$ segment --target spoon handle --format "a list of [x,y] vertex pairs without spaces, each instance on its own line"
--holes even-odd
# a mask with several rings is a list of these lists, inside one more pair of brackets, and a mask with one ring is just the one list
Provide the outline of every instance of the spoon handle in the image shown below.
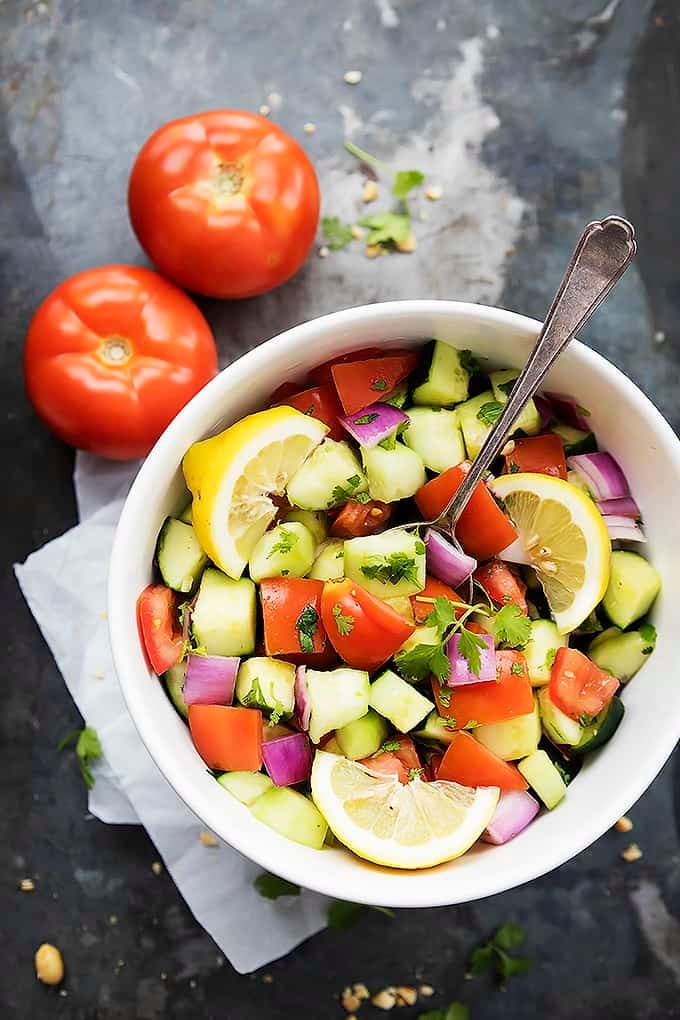
[[597,308],[631,263],[637,249],[632,224],[620,217],[612,216],[587,225],[575,249],[532,352],[512,389],[502,412],[487,437],[464,480],[440,518],[445,518],[453,530],[473,491],[495,458],[500,453],[517,418],[526,404],[538,389],[549,369],[573,337]]

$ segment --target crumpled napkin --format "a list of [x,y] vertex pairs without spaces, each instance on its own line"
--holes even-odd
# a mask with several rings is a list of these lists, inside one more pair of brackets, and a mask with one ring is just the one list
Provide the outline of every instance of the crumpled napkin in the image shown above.
[[310,891],[272,901],[262,899],[252,885],[261,869],[222,841],[214,848],[203,846],[199,837],[204,827],[172,789],[147,752],[128,713],[115,673],[109,644],[106,604],[108,566],[117,520],[138,465],[116,464],[79,452],[73,477],[81,523],[29,556],[24,564],[15,565],[15,573],[27,602],[51,650],[71,694],[87,724],[95,728],[102,743],[103,759],[94,766],[96,781],[89,795],[89,810],[98,818],[107,823],[142,823],[196,919],[213,938],[238,972],[247,973],[281,956],[325,926],[327,899]]

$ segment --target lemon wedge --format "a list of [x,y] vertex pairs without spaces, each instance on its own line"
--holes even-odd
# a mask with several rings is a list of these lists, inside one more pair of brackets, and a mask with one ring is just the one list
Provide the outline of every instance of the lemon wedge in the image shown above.
[[494,812],[499,796],[497,787],[468,788],[449,781],[425,782],[417,778],[404,785],[394,776],[375,773],[357,762],[322,751],[316,751],[311,778],[312,797],[335,836],[359,857],[385,866],[408,869],[427,868],[462,855],[481,835]]
[[540,581],[560,634],[565,634],[577,628],[601,601],[608,586],[610,565],[611,545],[605,524],[595,504],[589,496],[566,481],[543,474],[518,473],[499,476],[488,484],[492,492],[500,500],[517,528],[522,542]]
[[247,416],[220,434],[192,445],[185,455],[182,464],[186,483],[193,496],[192,511],[193,528],[204,551],[230,578],[239,579],[253,549],[275,516],[277,508],[270,496],[283,494],[290,478],[324,437],[328,429],[322,422],[287,406],[281,406]]

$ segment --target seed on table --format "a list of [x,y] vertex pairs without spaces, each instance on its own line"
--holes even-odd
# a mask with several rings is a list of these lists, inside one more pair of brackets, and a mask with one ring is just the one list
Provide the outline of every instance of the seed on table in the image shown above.
[[431,997],[434,993],[435,989],[431,985],[427,984],[421,984],[419,987],[419,992],[421,996],[427,997]]
[[431,201],[437,201],[441,198],[443,194],[443,190],[441,186],[430,186],[426,188],[424,193],[426,198]]
[[219,842],[217,838],[211,833],[207,831],[202,831],[199,836],[199,839],[202,845],[209,848],[214,848],[219,846]]
[[397,1004],[397,991],[394,987],[390,986],[382,990],[372,997],[371,1002],[378,1008],[384,1010],[390,1010]]
[[330,254],[330,250],[328,246],[322,245],[318,250],[318,256],[321,258],[326,258]]
[[34,891],[35,887],[33,880],[29,878],[25,878],[21,880],[19,887],[22,892],[30,892]]
[[626,833],[630,832],[633,828],[633,823],[629,817],[624,815],[620,818],[616,822],[614,827],[616,831],[622,833]]
[[345,82],[350,85],[356,85],[360,83],[362,79],[362,72],[359,70],[349,70],[345,72],[343,77]]
[[262,104],[259,108],[260,115],[264,116],[268,116],[271,112],[271,107],[267,104]]
[[396,1006],[413,1006],[417,1000],[417,992],[415,988],[408,986],[400,986],[396,988],[397,998]]
[[359,240],[363,239],[365,235],[365,231],[362,227],[356,224],[351,227],[352,238]]
[[306,122],[303,126],[303,131],[307,134],[311,134],[315,133],[316,129],[316,125],[311,122]]
[[643,855],[642,851],[637,843],[631,843],[621,854],[622,859],[628,863],[633,863],[641,859]]
[[37,978],[44,983],[53,986],[60,984],[64,976],[64,968],[63,959],[60,952],[54,945],[47,943],[42,943],[36,952],[34,958]]
[[378,196],[378,187],[376,182],[372,180],[367,180],[364,184],[362,195],[362,200],[364,204],[368,204],[376,200]]
[[154,861],[151,866],[151,871],[152,869],[153,874],[157,876],[161,874],[162,870],[162,864],[158,861]]

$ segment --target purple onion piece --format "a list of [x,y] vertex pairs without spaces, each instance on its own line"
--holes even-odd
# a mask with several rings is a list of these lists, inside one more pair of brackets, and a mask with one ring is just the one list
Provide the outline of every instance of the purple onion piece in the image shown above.
[[541,394],[535,394],[533,399],[539,414],[541,423],[541,428],[545,429],[555,417],[553,411],[552,405],[549,399],[545,396]]
[[313,750],[308,737],[303,733],[293,733],[293,734],[265,742],[262,747],[262,753],[265,766],[270,777],[276,786],[291,786],[306,781],[310,777],[313,758]]
[[506,843],[520,833],[535,817],[539,810],[539,804],[527,791],[506,791],[501,794],[492,818],[482,836],[484,842],[500,845]]
[[495,650],[493,637],[488,634],[477,635],[484,644],[484,647],[479,647],[480,667],[478,674],[471,672],[468,660],[459,652],[460,634],[456,633],[448,640],[446,650],[451,666],[451,674],[447,681],[447,686],[452,687],[483,682],[496,681],[496,669]]
[[309,724],[311,712],[311,701],[309,697],[305,676],[306,668],[303,664],[296,668],[295,675],[294,693],[295,703],[295,720],[301,731],[306,733],[309,729]]
[[603,516],[619,516],[636,519],[640,517],[640,510],[635,500],[629,496],[625,496],[620,498],[600,500],[597,503],[598,508]]
[[376,403],[366,407],[351,415],[341,415],[338,419],[350,436],[361,446],[368,449],[376,446],[395,432],[399,426],[408,422],[408,416],[401,410],[391,405],[380,403]]
[[438,532],[432,529],[427,529],[424,539],[426,547],[426,564],[428,573],[454,588],[458,588],[473,572],[477,566],[477,560],[456,549],[454,545]]
[[616,499],[630,496],[630,489],[626,478],[619,464],[609,453],[599,453],[581,454],[572,456],[567,459],[568,466],[575,471],[585,482],[588,488],[597,501]]
[[607,528],[610,539],[615,540],[622,540],[643,543],[647,541],[643,532],[636,522],[630,518],[622,516],[607,515],[602,517]]
[[184,687],[184,700],[186,704],[223,705],[231,705],[233,701],[236,678],[240,662],[239,657],[210,656],[192,654],[188,656]]
[[578,403],[570,396],[563,394],[552,392],[547,392],[542,396],[549,401],[553,412],[553,416],[566,424],[585,432],[591,432],[592,428]]

